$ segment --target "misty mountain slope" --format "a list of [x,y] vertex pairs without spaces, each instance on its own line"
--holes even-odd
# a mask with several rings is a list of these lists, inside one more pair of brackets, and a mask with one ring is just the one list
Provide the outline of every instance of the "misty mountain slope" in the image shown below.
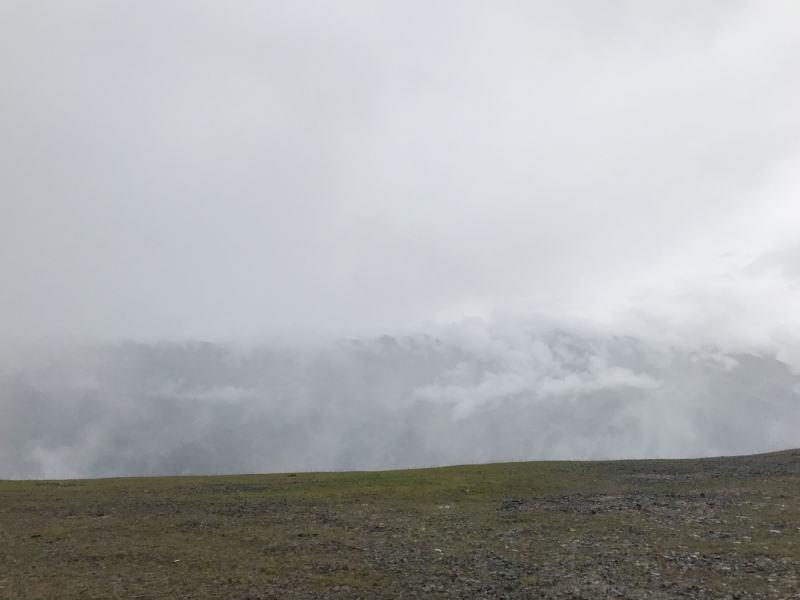
[[388,337],[314,344],[271,343],[248,349],[208,343],[131,343],[31,352],[6,363],[0,381],[0,461],[3,478],[33,478],[407,468],[421,466],[510,460],[663,457],[742,454],[800,445],[795,423],[800,422],[800,379],[781,362],[766,356],[677,349],[627,338],[580,335],[559,331],[534,333],[462,326],[432,336]]

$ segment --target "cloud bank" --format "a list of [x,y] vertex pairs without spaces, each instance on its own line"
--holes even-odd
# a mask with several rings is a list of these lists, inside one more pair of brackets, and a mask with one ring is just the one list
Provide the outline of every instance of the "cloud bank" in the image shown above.
[[133,343],[31,352],[3,371],[0,381],[0,478],[48,478],[406,468],[461,463],[518,460],[680,457],[748,453],[800,446],[800,377],[771,356],[723,353],[717,349],[689,350],[622,337],[552,330],[542,332],[530,323],[470,321],[441,328],[437,334],[317,343],[277,342],[247,348],[207,343]]

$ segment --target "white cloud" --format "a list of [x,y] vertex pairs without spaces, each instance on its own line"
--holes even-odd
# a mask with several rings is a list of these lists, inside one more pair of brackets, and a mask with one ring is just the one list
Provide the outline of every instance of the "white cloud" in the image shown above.
[[[176,1],[119,6],[91,3],[5,6],[0,107],[2,174],[0,178],[0,273],[7,284],[0,311],[3,330],[20,339],[65,335],[110,338],[233,338],[293,330],[374,333],[416,327],[427,319],[503,311],[585,317],[654,296],[688,296],[705,281],[787,242],[795,232],[800,84],[794,74],[800,61],[797,8],[791,2],[689,5],[615,3],[598,8],[581,3],[403,4],[192,5]],[[762,313],[794,301],[792,295],[773,286]]]

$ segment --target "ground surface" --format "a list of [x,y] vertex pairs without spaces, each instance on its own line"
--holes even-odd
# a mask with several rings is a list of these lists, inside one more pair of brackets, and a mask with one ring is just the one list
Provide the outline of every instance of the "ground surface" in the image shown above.
[[306,474],[21,482],[0,481],[0,598],[223,598],[227,599],[312,598],[800,598],[800,450],[749,457],[676,461],[566,462],[515,463],[376,473]]

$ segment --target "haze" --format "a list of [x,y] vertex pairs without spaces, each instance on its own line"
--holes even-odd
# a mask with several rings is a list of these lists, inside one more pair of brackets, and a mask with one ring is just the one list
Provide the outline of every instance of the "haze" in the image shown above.
[[694,455],[749,452],[800,445],[797,423],[800,358],[800,7],[797,2],[178,2],[0,2],[0,447],[0,477],[45,477],[332,468],[388,468],[489,460]]

